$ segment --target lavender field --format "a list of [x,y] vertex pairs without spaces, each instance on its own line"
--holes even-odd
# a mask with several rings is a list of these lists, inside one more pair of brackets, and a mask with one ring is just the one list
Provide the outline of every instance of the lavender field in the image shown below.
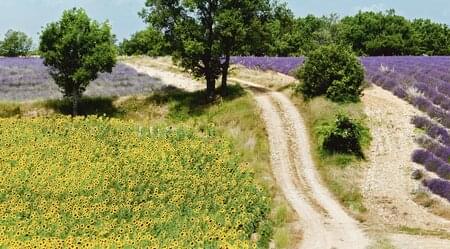
[[[37,58],[0,58],[0,101],[24,101],[50,99],[58,98],[62,97],[61,93],[49,74],[41,59]],[[86,96],[120,96],[150,92],[162,89],[164,86],[159,79],[151,77],[147,75],[138,73],[136,70],[122,63],[118,63],[111,74],[107,73],[100,74],[97,80],[93,81],[87,89]]]
[[[428,178],[422,182],[432,192],[450,201],[450,83],[450,57],[420,57],[406,56],[404,57],[362,57],[361,61],[365,68],[366,74],[366,80],[392,92],[396,96],[410,103],[423,112],[423,116],[414,117],[411,122],[418,128],[424,130],[425,134],[416,140],[422,149],[412,152],[412,161],[424,166],[425,170],[434,174],[436,178]],[[303,58],[238,57],[237,57],[232,58],[233,63],[240,64],[252,69],[271,70],[286,74],[291,74],[304,62]]]

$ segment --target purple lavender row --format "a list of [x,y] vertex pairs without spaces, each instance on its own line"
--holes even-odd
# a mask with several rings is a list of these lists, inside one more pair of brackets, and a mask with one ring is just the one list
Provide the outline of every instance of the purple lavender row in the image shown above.
[[294,70],[300,66],[304,61],[304,57],[254,57],[250,56],[246,57],[237,56],[231,58],[231,63],[235,64],[239,64],[251,69],[271,70],[285,74],[290,74]]
[[427,136],[421,136],[420,138],[416,139],[416,142],[428,151],[432,153],[441,159],[446,162],[450,162],[450,146],[446,146]]
[[407,99],[409,102],[420,110],[426,113],[432,118],[436,119],[440,123],[446,127],[450,129],[450,112],[447,111],[433,104],[433,102],[426,98],[421,96],[415,96]]
[[[416,107],[420,110],[427,113],[431,117],[437,119],[441,123],[448,128],[450,128],[450,112],[445,109],[440,107],[447,107],[447,105],[450,105],[450,100],[442,95],[435,92],[426,86],[421,85],[417,84],[418,87],[422,87],[418,90],[424,93],[426,92],[426,96],[430,97],[430,99],[420,96],[410,96],[407,92],[408,85],[400,84],[408,79],[400,75],[391,73],[387,75],[381,74],[374,74],[369,76],[371,81],[375,84],[380,86],[384,89],[390,91],[398,97],[407,101]],[[438,106],[436,104],[442,104]],[[430,100],[431,98],[434,102]]]
[[411,121],[416,127],[420,129],[424,129],[426,131],[427,135],[436,140],[447,146],[450,146],[450,135],[447,129],[437,124],[431,120],[425,117],[415,116]]
[[[58,98],[62,97],[58,88],[49,74],[47,69],[40,58],[0,58],[0,101],[17,101]],[[119,96],[144,93],[160,90],[165,87],[160,80],[140,73],[125,64],[118,63],[111,74],[107,73],[99,74],[98,79],[92,82],[88,87],[85,95],[92,96]]]
[[428,189],[435,194],[440,196],[450,201],[450,182],[445,180],[437,179],[427,179],[429,180],[424,180],[423,183],[424,186],[428,187]]
[[443,94],[437,91],[437,89],[430,85],[425,83],[419,82],[414,84],[414,88],[418,91],[423,94],[435,104],[448,111],[450,110],[450,98]]
[[413,162],[423,165],[428,171],[436,173],[438,176],[444,179],[450,179],[450,164],[444,161],[440,158],[433,154],[433,153],[423,149],[419,149],[413,152],[412,158]]

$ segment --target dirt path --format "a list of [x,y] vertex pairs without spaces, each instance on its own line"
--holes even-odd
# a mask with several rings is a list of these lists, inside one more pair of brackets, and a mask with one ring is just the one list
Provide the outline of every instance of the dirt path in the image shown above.
[[409,104],[377,86],[365,91],[363,101],[373,139],[371,148],[368,154],[367,171],[362,189],[370,215],[371,223],[378,224],[380,230],[384,230],[386,225],[396,227],[405,226],[431,230],[437,230],[442,229],[450,231],[450,221],[432,214],[412,200],[412,191],[419,188],[420,182],[413,180],[411,174],[415,168],[423,168],[411,162],[411,154],[418,146],[414,141],[414,127],[410,122],[412,116],[419,114],[419,111]]
[[[307,249],[347,249],[367,248],[369,244],[369,240],[358,223],[348,215],[321,182],[311,157],[308,134],[301,115],[291,101],[284,95],[248,81],[233,78],[229,80],[239,83],[252,91],[259,106],[266,125],[271,152],[271,161],[275,178],[286,198],[299,217],[299,223],[303,230],[303,240],[297,247]],[[409,117],[415,113],[414,109],[396,98],[387,95],[385,91],[375,88],[365,93],[364,102],[371,126],[375,134],[375,147],[371,150],[368,171],[364,191],[366,200],[374,200],[369,202],[369,209],[373,209],[375,219],[369,223],[381,229],[387,224],[393,225],[397,224],[416,225],[420,227],[438,228],[447,223],[438,217],[433,216],[408,198],[412,184],[409,176],[412,165],[408,164],[411,148],[415,146],[411,139],[413,128],[409,123]],[[433,249],[450,248],[450,241],[420,236],[397,234],[385,234],[392,244],[400,249],[421,248]],[[189,91],[200,90],[203,86],[185,76],[149,66],[135,65],[129,64],[139,71],[161,79],[163,83]],[[397,115],[402,115],[400,123]],[[402,153],[407,149],[409,153]]]
[[[261,109],[266,125],[271,149],[273,173],[286,198],[299,217],[304,234],[300,247],[306,249],[352,249],[365,248],[369,243],[362,230],[358,227],[357,222],[348,215],[331,196],[327,189],[320,183],[310,152],[308,135],[302,118],[296,108],[287,97],[280,93],[273,92],[257,84],[237,79],[230,79],[247,87],[255,92],[255,98]],[[189,91],[193,91],[203,88],[198,83],[178,74],[143,65],[128,64],[138,71],[158,78],[165,84]]]
[[180,89],[191,92],[203,89],[204,85],[192,79],[179,74],[178,73],[161,70],[160,69],[148,66],[131,63],[125,62],[125,64],[133,68],[140,73],[144,73],[149,75],[160,80],[162,84]]
[[319,181],[310,152],[308,135],[302,118],[296,108],[287,97],[280,93],[270,92],[256,95],[255,98],[261,109],[263,117],[266,123],[272,157],[273,173],[286,198],[298,215],[304,232],[301,248],[310,249],[316,248],[320,249],[337,248],[365,248],[370,243],[363,232],[352,218],[346,214],[337,202],[333,199],[328,191]]

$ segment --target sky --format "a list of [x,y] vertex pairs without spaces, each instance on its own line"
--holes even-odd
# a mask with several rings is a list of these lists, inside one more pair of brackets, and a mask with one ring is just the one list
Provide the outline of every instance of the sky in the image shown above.
[[[36,43],[39,36],[38,34],[43,26],[50,22],[58,20],[61,15],[63,10],[74,7],[81,7],[85,8],[90,16],[99,21],[108,21],[112,24],[113,30],[119,41],[137,31],[144,28],[145,24],[137,14],[144,6],[145,0],[0,0],[0,40],[8,29],[20,30],[31,36]],[[360,10],[369,10],[380,11],[392,8],[396,10],[398,14],[411,18],[429,18],[435,21],[445,23],[450,25],[450,0],[382,0],[285,0],[297,16],[304,16],[308,14],[323,15],[327,15],[331,13],[335,13],[342,16],[354,14]]]

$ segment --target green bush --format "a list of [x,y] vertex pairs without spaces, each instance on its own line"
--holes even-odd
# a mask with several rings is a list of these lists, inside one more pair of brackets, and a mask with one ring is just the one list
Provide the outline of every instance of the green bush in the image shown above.
[[327,45],[319,48],[310,54],[305,63],[297,72],[297,77],[304,82],[299,85],[298,89],[303,95],[307,99],[319,96],[324,95],[329,99],[335,102],[358,102],[362,91],[362,86],[364,79],[364,71],[363,67],[356,56],[346,47],[335,45]]
[[324,123],[317,128],[317,132],[319,140],[319,144],[323,152],[331,154],[352,154],[362,158],[364,157],[362,150],[362,146],[370,140],[370,136],[368,128],[364,127],[361,123],[350,118],[343,114],[338,114],[332,123]]

